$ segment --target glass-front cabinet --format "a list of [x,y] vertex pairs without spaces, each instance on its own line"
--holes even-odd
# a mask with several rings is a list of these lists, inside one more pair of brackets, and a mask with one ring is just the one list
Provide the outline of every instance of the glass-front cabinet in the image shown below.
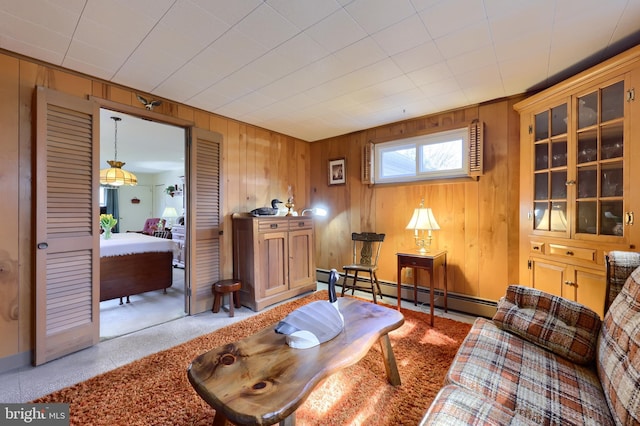
[[640,212],[640,199],[634,181],[640,181],[640,163],[634,156],[640,142],[640,99],[636,100],[633,84],[640,81],[640,47],[556,85],[515,104],[514,109],[520,113],[520,192],[519,283],[582,302],[603,316],[606,285],[605,257],[610,250],[640,250],[640,231],[634,223],[634,208]]
[[585,93],[568,98],[563,102],[533,114],[531,133],[533,137],[532,158],[533,177],[532,182],[533,202],[531,206],[532,234],[577,238],[610,237],[624,237],[624,199],[625,93],[625,80],[611,81]]
[[568,107],[566,102],[538,113],[534,117],[533,172],[534,170],[533,189],[534,196],[533,203],[533,231],[550,231],[569,235],[569,227],[567,223],[568,183]]

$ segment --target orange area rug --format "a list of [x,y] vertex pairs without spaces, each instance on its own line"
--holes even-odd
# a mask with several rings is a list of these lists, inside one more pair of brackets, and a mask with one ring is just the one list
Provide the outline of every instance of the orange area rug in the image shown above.
[[[404,309],[405,324],[389,334],[402,382],[401,386],[395,387],[388,383],[379,345],[375,345],[361,361],[329,377],[316,388],[296,413],[297,425],[417,425],[443,383],[444,377],[460,344],[470,329],[470,325],[452,320],[436,317],[434,328],[430,327],[428,314]],[[327,298],[327,291],[321,291],[284,304],[250,318],[172,348],[146,357],[116,369],[38,399],[33,402],[61,402],[70,404],[71,425],[212,425],[214,410],[206,404],[192,388],[187,378],[187,367],[195,357],[215,347],[241,339],[277,322],[293,310],[311,301]]]

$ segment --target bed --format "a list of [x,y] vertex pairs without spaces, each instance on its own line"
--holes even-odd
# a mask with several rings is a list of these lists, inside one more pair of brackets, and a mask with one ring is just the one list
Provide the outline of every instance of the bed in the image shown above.
[[137,233],[114,233],[110,239],[100,239],[100,301],[104,301],[119,298],[123,305],[123,296],[127,298],[129,304],[129,296],[155,290],[165,290],[172,286],[172,268],[173,254],[177,244],[170,239],[165,239]]

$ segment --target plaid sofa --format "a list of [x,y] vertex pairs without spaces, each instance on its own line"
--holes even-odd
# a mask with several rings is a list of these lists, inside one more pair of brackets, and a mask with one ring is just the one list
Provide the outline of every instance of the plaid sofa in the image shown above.
[[497,312],[492,320],[478,318],[461,346],[446,376],[445,385],[436,397],[420,425],[488,424],[493,425],[640,425],[640,253],[615,251],[609,253],[607,260],[607,311],[603,321],[591,310],[577,303],[530,288],[521,286],[509,286],[505,295],[499,302]]

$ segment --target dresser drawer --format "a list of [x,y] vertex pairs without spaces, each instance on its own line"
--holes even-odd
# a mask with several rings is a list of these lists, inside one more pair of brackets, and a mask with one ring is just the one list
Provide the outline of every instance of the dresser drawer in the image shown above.
[[595,262],[596,260],[596,250],[594,249],[572,247],[570,246],[554,244],[549,244],[549,255],[560,256]]
[[300,217],[299,219],[291,219],[289,222],[289,230],[306,229],[312,228],[313,224],[313,220],[310,218],[304,218]]
[[281,220],[262,220],[258,222],[258,232],[262,233],[266,232],[283,231],[288,231],[288,222],[285,218]]
[[530,251],[533,253],[544,254],[545,252],[545,243],[531,241],[530,244]]

